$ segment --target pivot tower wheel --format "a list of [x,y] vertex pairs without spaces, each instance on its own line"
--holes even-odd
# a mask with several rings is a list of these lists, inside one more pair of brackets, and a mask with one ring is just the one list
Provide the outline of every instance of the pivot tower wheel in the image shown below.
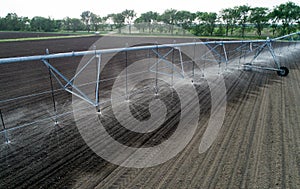
[[288,75],[289,73],[289,69],[285,67],[280,67],[280,70],[277,71],[277,74],[282,77],[284,77]]

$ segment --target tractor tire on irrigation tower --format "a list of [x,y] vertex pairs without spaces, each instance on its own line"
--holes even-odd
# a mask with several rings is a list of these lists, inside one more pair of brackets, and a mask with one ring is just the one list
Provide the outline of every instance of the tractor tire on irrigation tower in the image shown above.
[[247,63],[243,65],[243,70],[246,71],[252,71],[252,66],[251,68],[252,64],[251,63]]
[[282,77],[284,77],[288,75],[289,73],[289,69],[285,67],[280,67],[280,70],[278,71],[277,72],[278,75]]

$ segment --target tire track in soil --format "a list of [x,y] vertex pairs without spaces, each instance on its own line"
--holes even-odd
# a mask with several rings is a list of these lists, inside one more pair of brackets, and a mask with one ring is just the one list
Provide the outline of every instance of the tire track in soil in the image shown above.
[[[198,136],[195,137],[195,141],[196,141],[198,142],[194,142],[191,144],[192,148],[191,146],[192,150],[194,148],[194,153],[192,155],[197,157],[192,164],[193,166],[191,167],[194,167],[200,164],[199,168],[200,167],[205,163],[203,162],[207,162],[209,161],[204,161],[202,160],[208,157],[206,153],[203,158],[203,154],[201,159],[199,156],[197,148],[193,147],[196,146],[198,147],[200,139],[200,136],[201,138],[203,132],[196,132],[199,133]],[[190,184],[193,179],[194,181],[193,176],[193,174],[189,173],[191,174],[185,175],[190,178],[186,179],[184,180],[188,180],[188,181]],[[197,169],[191,169],[190,172],[195,172],[199,171],[199,169],[195,168]],[[206,122],[205,124],[207,124]],[[208,151],[207,153],[209,153]],[[191,155],[190,153],[189,155]],[[195,174],[197,173],[193,173]]]
[[[292,165],[289,167],[292,171],[295,166],[298,170],[296,173],[296,169],[293,176],[292,174],[292,177],[296,177],[294,180],[296,181],[295,186],[295,188],[300,188],[300,142],[299,138],[300,134],[300,129],[299,124],[300,126],[300,120],[298,116],[296,116],[300,111],[300,106],[298,98],[298,96],[300,93],[300,74],[298,71],[297,73],[297,78],[291,86],[294,90],[294,94],[293,96],[294,101],[289,103],[289,104],[293,104],[293,102],[298,102],[297,105],[297,109],[293,111],[293,116],[294,114],[295,121],[293,124],[289,124],[290,128],[289,130],[288,128],[289,133],[292,133],[292,144],[291,142],[287,143],[292,147],[288,147],[291,149],[287,152],[288,155],[289,153],[291,157],[289,158],[293,159],[294,165]],[[299,57],[296,59],[294,60],[299,60]],[[298,83],[298,87],[293,87],[297,85]],[[295,154],[291,153],[289,152],[295,152]],[[288,117],[289,113],[286,117]]]
[[[286,158],[286,154],[287,154],[285,150],[287,149],[285,145],[285,135],[286,133],[284,127],[288,126],[282,122],[283,118],[287,122],[289,122],[289,118],[286,116],[282,117],[284,116],[281,115],[285,115],[285,103],[283,99],[287,99],[282,97],[285,97],[284,90],[283,85],[284,87],[285,82],[284,81],[283,82],[284,78],[281,79],[281,91],[280,93],[281,97],[279,100],[281,101],[280,106],[281,111],[280,127],[280,132],[281,146],[280,144],[281,150],[281,157],[282,155],[281,164],[282,169],[281,176],[281,188],[286,188],[286,168],[285,164]],[[288,99],[287,100],[288,102]]]
[[[286,164],[286,174],[283,178],[286,182],[284,186],[290,188],[300,188],[300,155],[299,153],[300,149],[299,140],[296,138],[300,136],[299,127],[300,123],[299,119],[296,115],[300,112],[300,107],[299,103],[295,104],[296,110],[290,110],[289,107],[292,106],[294,102],[298,102],[297,99],[297,94],[300,94],[300,84],[299,86],[300,77],[299,73],[294,70],[290,70],[290,77],[294,78],[294,81],[288,78],[281,86],[281,91],[282,99],[287,99],[281,101],[282,119],[281,118],[282,132],[282,145],[283,153],[287,155],[285,157],[282,161],[283,164]],[[299,68],[296,61],[292,61],[292,66],[296,67],[297,71]],[[294,184],[291,180],[295,180]],[[297,58],[294,57],[294,60],[297,60]],[[295,115],[291,118],[291,115]]]
[[[293,124],[294,121],[298,119],[298,118],[294,112],[295,110],[290,108],[288,109],[285,108],[297,105],[297,100],[293,98],[293,94],[297,87],[293,84],[289,87],[289,83],[293,83],[298,80],[293,75],[293,69],[290,69],[290,73],[288,77],[282,78],[279,86],[279,84],[273,87],[274,90],[274,94],[280,94],[276,96],[274,95],[270,96],[271,101],[269,105],[271,107],[281,107],[278,111],[279,115],[275,115],[275,120],[273,116],[271,121],[272,129],[272,147],[271,151],[273,155],[269,157],[272,158],[271,165],[273,175],[275,176],[276,182],[272,187],[279,187],[286,188],[288,183],[291,182],[289,169],[295,171],[294,168],[288,167],[291,162],[289,158],[291,153],[294,158],[298,155],[293,154],[294,150],[289,150],[290,132],[293,131],[296,124]],[[281,62],[289,67],[293,67],[289,52],[285,57]],[[275,89],[281,89],[280,93]],[[286,109],[290,113],[286,114]],[[293,142],[297,145],[297,140]],[[277,112],[274,109],[273,112]],[[278,121],[278,117],[280,118]]]
[[[190,172],[195,165],[197,165],[197,161],[195,159],[199,158],[199,154],[198,150],[199,146],[199,142],[201,139],[200,135],[201,136],[202,136],[208,123],[208,122],[205,118],[198,123],[200,123],[205,126],[200,129],[198,129],[195,135],[189,144],[180,155],[176,163],[171,162],[169,163],[173,166],[172,167],[171,169],[167,169],[167,172],[162,179],[160,177],[157,188],[171,188],[175,186],[179,188],[180,188],[184,187],[185,183],[185,182],[190,183],[187,185],[190,185],[192,179],[186,178],[188,179],[182,179],[186,176],[187,177],[189,172]],[[155,182],[155,178],[148,182],[150,183]]]
[[[176,186],[177,187],[181,187],[190,186],[192,182],[191,181],[193,180],[193,176],[190,175],[196,175],[195,171],[202,169],[201,167],[203,167],[206,161],[206,160],[209,156],[208,157],[209,152],[206,152],[205,155],[199,155],[198,148],[199,144],[199,140],[200,142],[203,132],[197,132],[197,133],[194,139],[195,139],[186,150],[188,151],[186,152],[192,151],[188,156],[196,157],[194,159],[190,159],[190,161],[182,162],[182,166],[175,173],[179,176],[173,175],[175,176],[169,176],[171,181],[169,184],[164,186],[163,188],[167,188]],[[234,82],[230,85],[228,90],[227,91],[229,95],[240,82],[239,80],[235,78]],[[181,178],[183,177],[186,179],[177,180],[171,178]],[[197,164],[199,165],[200,169],[196,169],[194,168]],[[204,156],[204,157],[200,159],[199,156]],[[213,149],[215,145],[214,145],[210,148]],[[185,181],[189,181],[186,184]],[[207,122],[204,124],[207,125]],[[199,159],[199,163],[198,161],[197,159]],[[217,141],[214,142],[217,143]],[[221,130],[220,133],[222,132]],[[194,160],[195,162],[192,161]],[[193,174],[191,173],[194,172]]]
[[[190,158],[192,152],[190,151],[196,151],[196,155],[198,155],[199,139],[199,134],[201,137],[205,130],[207,123],[207,118],[201,118],[203,119],[200,118],[198,125],[205,125],[205,127],[197,127],[197,129],[192,139],[189,143],[184,149],[173,161],[168,163],[168,167],[164,168],[162,168],[157,172],[161,172],[160,174],[154,173],[152,178],[148,180],[149,185],[155,184],[155,188],[171,188],[175,186],[171,183],[176,181],[176,187],[180,188],[180,181],[173,178],[181,178],[175,175],[181,172],[179,171],[185,168],[181,168],[186,165],[193,166],[193,163],[186,164],[187,159]],[[201,108],[202,107],[209,107],[210,100],[209,92],[209,88],[206,88],[206,91],[203,92],[199,98]],[[206,114],[209,109],[208,110],[204,110]],[[194,87],[199,88],[200,86],[201,85],[197,86]],[[191,169],[184,169],[186,170],[190,170]],[[203,104],[202,102],[207,102]],[[204,124],[201,123],[204,122]],[[163,175],[163,177],[160,176]]]
[[[203,164],[206,162],[206,164],[210,164],[212,162],[209,161],[204,161],[202,159],[199,167],[204,167],[203,166]],[[197,172],[200,172],[198,171],[203,169],[201,168],[200,169],[197,167],[198,168],[194,169],[196,173],[195,172],[193,177],[192,175],[191,178],[194,178],[196,174],[197,175],[203,175],[201,174],[197,174]],[[204,160],[207,160],[205,158],[208,158],[210,156],[206,155],[205,155]],[[190,180],[194,181],[196,179],[187,179]],[[193,184],[192,181],[191,183]],[[197,145],[199,145],[198,143]],[[197,151],[196,153],[198,153]],[[209,153],[208,151],[207,153]],[[213,154],[212,156],[214,156]]]
[[[300,134],[299,131],[293,132],[299,128],[299,119],[297,115],[299,111],[299,104],[296,97],[299,92],[299,68],[297,64],[297,59],[299,59],[299,55],[293,51],[288,46],[288,50],[284,51],[285,57],[280,57],[280,61],[282,64],[290,68],[290,74],[285,78],[281,78],[281,85],[279,86],[281,90],[281,99],[277,99],[281,102],[280,104],[281,109],[280,120],[280,134],[281,164],[282,169],[281,176],[281,187],[284,188],[299,188],[300,172],[300,163],[299,154],[295,153],[300,151],[299,146],[297,138]],[[290,109],[292,105],[297,109]],[[294,169],[297,168],[298,172]]]
[[[222,161],[223,162],[230,162],[231,164],[232,168],[227,171],[225,169],[225,175],[230,175],[228,179],[227,186],[229,188],[237,188],[240,183],[241,179],[241,174],[245,171],[244,162],[249,162],[249,149],[251,149],[252,141],[254,134],[256,128],[254,122],[255,118],[258,114],[257,108],[258,109],[257,105],[260,104],[260,99],[258,95],[256,95],[249,101],[245,101],[241,109],[238,110],[234,113],[237,115],[233,121],[230,125],[237,128],[234,133],[241,133],[229,141],[227,148],[227,153]],[[254,79],[249,83],[248,87],[249,87],[248,91],[253,91],[252,87],[256,88],[258,86],[254,86],[253,83],[257,84],[262,81],[257,73],[253,75]],[[209,185],[210,188],[219,187],[224,187],[224,183],[220,182],[216,183],[218,180],[217,178],[214,186]],[[243,116],[243,120],[239,119]],[[247,125],[245,123],[247,119]],[[232,157],[236,158],[232,160]],[[251,113],[248,111],[251,110]]]
[[[251,151],[247,157],[249,159],[246,164],[244,173],[243,174],[243,178],[241,183],[240,188],[246,188],[250,186],[256,187],[261,186],[266,183],[260,183],[258,186],[257,182],[258,183],[257,179],[259,178],[259,169],[261,165],[260,164],[263,154],[263,142],[265,139],[265,132],[268,128],[266,125],[266,115],[268,115],[263,113],[268,111],[267,110],[267,106],[266,106],[268,101],[266,97],[267,89],[263,88],[261,93],[262,93],[261,105],[259,108],[257,122],[257,126],[254,125],[253,127],[257,127],[256,131],[252,131],[253,133],[253,137],[251,141],[253,147],[248,150],[252,150]],[[253,178],[254,179],[249,181],[249,178]]]
[[[215,167],[215,172],[211,173],[211,175],[223,175],[225,176],[224,181],[225,179],[225,183],[221,183],[222,187],[226,182],[230,181],[227,175],[233,174],[230,169],[225,169],[225,167],[229,167],[228,162],[232,162],[230,161],[226,161],[227,158],[232,158],[230,157],[226,157],[226,156],[234,154],[234,150],[232,153],[231,151],[235,149],[234,148],[227,147],[234,141],[232,140],[237,140],[236,132],[237,133],[242,132],[239,130],[244,128],[240,128],[239,124],[235,125],[232,123],[239,122],[240,115],[235,112],[239,112],[242,111],[243,107],[247,101],[246,99],[247,97],[246,96],[240,101],[240,105],[237,109],[233,109],[233,114],[235,115],[231,121],[230,124],[225,123],[226,125],[230,125],[230,129],[232,129],[231,133],[224,132],[224,137],[223,141],[227,141],[221,149],[223,149],[223,154],[220,154],[220,160],[219,160],[217,165]],[[206,184],[208,185],[203,187],[217,187],[220,178],[218,177],[212,177],[214,178],[210,181],[208,180]],[[251,81],[252,83],[254,78],[256,77],[252,77],[249,83],[248,82],[246,86],[247,94],[250,89],[248,86]],[[228,120],[231,120],[228,118],[227,116]],[[212,167],[214,166],[213,164]]]
[[278,87],[274,88],[276,91],[276,88],[280,90],[281,90],[275,97],[275,90],[273,96],[272,94],[271,96],[270,94],[270,102],[269,106],[273,108],[272,104],[275,107],[281,107],[277,110],[272,109],[274,113],[277,111],[277,114],[275,114],[275,119],[273,115],[270,121],[271,127],[271,131],[272,135],[269,137],[272,138],[271,148],[271,152],[273,152],[272,156],[270,157],[274,161],[270,161],[271,163],[271,171],[273,178],[273,183],[271,183],[276,185],[271,185],[272,188],[277,187],[286,188],[286,176],[287,172],[286,167],[286,158],[287,156],[285,144],[286,142],[285,137],[286,133],[284,127],[286,127],[286,124],[282,123],[281,119],[282,120],[286,120],[287,119],[281,115],[285,115],[282,111],[285,102],[282,102],[288,100],[289,99],[283,100],[283,93],[282,88],[281,86],[290,78],[281,78],[281,81]]

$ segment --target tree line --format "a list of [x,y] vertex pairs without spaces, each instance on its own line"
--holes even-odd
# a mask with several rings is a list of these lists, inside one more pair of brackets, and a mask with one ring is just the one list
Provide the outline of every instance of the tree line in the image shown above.
[[154,11],[150,11],[143,13],[138,17],[134,10],[125,10],[119,13],[115,13],[102,17],[90,11],[85,11],[80,15],[80,19],[67,17],[61,20],[57,20],[50,18],[46,18],[39,16],[34,17],[30,19],[27,17],[20,17],[15,13],[8,13],[4,18],[0,17],[0,30],[5,31],[32,31],[45,32],[68,31],[88,31],[111,31],[116,29],[120,34],[125,25],[129,34],[132,32],[133,27],[141,33],[163,33],[174,34],[190,32],[195,35],[226,36],[239,36],[243,37],[250,34],[260,36],[266,34],[275,36],[282,35],[300,30],[300,6],[292,2],[288,2],[279,5],[271,9],[264,7],[251,7],[247,5],[238,6],[221,10],[219,13],[211,12],[191,12],[183,10],[167,9],[161,14]]

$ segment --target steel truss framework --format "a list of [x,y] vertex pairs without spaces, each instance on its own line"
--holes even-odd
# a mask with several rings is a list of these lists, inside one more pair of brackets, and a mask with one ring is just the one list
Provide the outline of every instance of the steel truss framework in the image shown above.
[[[2,58],[0,60],[0,65],[19,62],[32,61],[41,61],[49,70],[50,77],[54,77],[62,88],[64,90],[74,95],[92,105],[98,108],[99,113],[100,111],[99,89],[101,74],[101,58],[103,54],[107,54],[143,50],[151,50],[157,56],[157,60],[149,69],[149,71],[159,74],[170,75],[170,73],[161,72],[156,69],[158,64],[164,62],[167,68],[172,69],[172,76],[175,72],[176,77],[185,78],[185,71],[183,65],[182,53],[181,48],[191,46],[204,45],[208,47],[209,51],[202,55],[199,59],[216,62],[219,64],[225,63],[225,68],[226,70],[229,61],[228,52],[226,48],[226,44],[234,44],[239,45],[231,53],[247,55],[254,52],[254,56],[249,63],[243,65],[245,70],[251,70],[252,68],[276,71],[279,76],[285,76],[288,74],[289,70],[281,65],[274,51],[272,43],[278,41],[283,41],[287,42],[291,41],[300,40],[300,32],[296,32],[291,34],[272,39],[267,38],[266,40],[220,41],[195,42],[185,43],[139,46],[133,47],[119,48],[95,50],[50,54],[47,49],[45,55],[28,56],[24,57]],[[78,72],[70,79],[68,78],[50,63],[50,59],[54,59],[70,57],[82,57],[87,55],[92,56]],[[96,86],[94,98],[91,98],[86,94],[77,86],[72,82],[81,74],[88,65],[95,61],[95,58],[97,61],[97,71]],[[261,55],[264,50],[268,50],[273,58],[276,67],[265,67],[253,65],[253,62]],[[175,50],[179,51],[180,70],[176,69],[171,62],[167,61],[166,57]],[[4,132],[6,143],[10,143],[7,135],[4,121],[0,108],[0,117],[4,130],[0,133]],[[53,85],[51,79],[51,87],[54,110],[56,112],[55,102],[53,92]],[[162,55],[158,50],[161,49],[171,49]],[[55,117],[55,122],[57,125],[57,114]],[[213,53],[214,58],[208,56]],[[194,65],[193,67],[193,77],[194,75]],[[158,90],[156,85],[156,92]],[[61,80],[65,82],[64,84]]]

